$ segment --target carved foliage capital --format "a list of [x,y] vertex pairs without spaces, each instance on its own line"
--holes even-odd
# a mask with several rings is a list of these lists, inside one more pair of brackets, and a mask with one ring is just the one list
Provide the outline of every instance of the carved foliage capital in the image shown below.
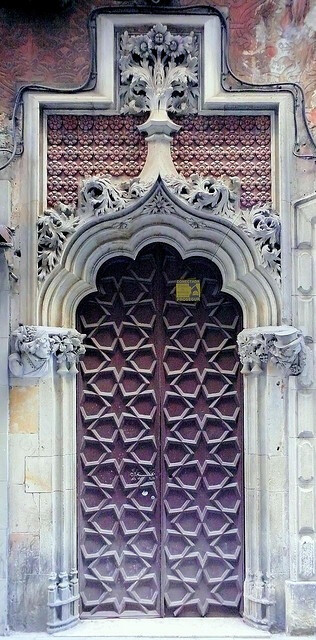
[[18,329],[13,333],[15,339],[14,346],[14,350],[9,357],[9,368],[12,374],[16,377],[31,377],[38,378],[43,377],[48,374],[51,361],[55,359],[57,366],[58,375],[78,373],[76,365],[81,355],[85,353],[85,348],[83,344],[84,335],[72,329],[57,328],[38,326],[30,326],[20,325]]
[[293,327],[284,325],[276,327],[270,326],[243,330],[238,336],[238,348],[242,366],[242,374],[251,374],[261,375],[269,361],[278,367],[283,375],[287,376],[292,375],[301,375],[305,373],[308,366],[309,352],[301,331]]

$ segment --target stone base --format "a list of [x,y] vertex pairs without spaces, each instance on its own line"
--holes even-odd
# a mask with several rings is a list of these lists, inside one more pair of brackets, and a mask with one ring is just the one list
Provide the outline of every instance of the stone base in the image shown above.
[[286,607],[286,632],[293,635],[312,634],[316,634],[316,582],[298,582],[286,581],[285,585]]

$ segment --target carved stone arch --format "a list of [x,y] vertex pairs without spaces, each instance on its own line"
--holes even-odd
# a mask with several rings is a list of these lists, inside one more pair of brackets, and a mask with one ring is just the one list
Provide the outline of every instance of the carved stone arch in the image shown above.
[[[223,217],[204,213],[172,196],[158,180],[145,196],[123,210],[89,218],[76,229],[64,249],[60,262],[46,278],[39,295],[39,317],[42,324],[74,327],[77,306],[86,295],[96,290],[96,278],[100,266],[109,259],[123,255],[135,259],[141,249],[155,241],[173,246],[183,258],[199,256],[213,260],[220,271],[223,283],[222,289],[237,299],[243,311],[244,327],[279,324],[281,316],[281,298],[279,284],[260,262],[260,256],[252,238],[230,220]],[[269,507],[264,494],[264,479],[267,473],[266,457],[260,454],[261,440],[268,441],[269,420],[262,421],[259,416],[266,416],[265,395],[263,391],[264,378],[258,380],[255,376],[246,376],[244,390],[245,545],[244,620],[263,628],[269,628],[279,623],[283,615],[282,608],[276,611],[275,589],[283,589],[283,575],[279,576],[274,566],[274,532],[270,522]],[[73,378],[63,382],[63,413],[59,428],[65,441],[70,441],[75,452],[76,414],[75,406],[76,384]],[[284,403],[277,398],[280,382],[278,373],[267,379],[268,393],[274,406],[275,419],[282,433],[284,419]],[[61,541],[65,566],[76,566],[77,548],[76,532],[68,539],[61,533]],[[75,498],[76,494],[75,465],[73,461],[73,500],[65,496],[65,512],[66,526],[73,526],[76,511]],[[150,212],[150,204],[158,193],[163,194],[164,205],[159,212]],[[56,513],[57,529],[61,526]]]
[[[142,248],[155,241],[164,242],[174,247],[183,258],[194,256],[202,256],[211,260],[217,265],[221,273],[223,282],[223,290],[235,297],[241,305],[244,317],[244,326],[248,328],[257,326],[278,324],[280,317],[280,290],[276,281],[260,262],[257,250],[252,240],[229,219],[204,213],[172,196],[166,187],[158,180],[148,193],[137,202],[120,211],[89,219],[78,228],[65,247],[60,263],[49,275],[43,285],[39,298],[39,322],[44,325],[57,326],[73,326],[76,308],[80,300],[89,293],[95,290],[96,275],[102,263],[115,256],[124,255],[134,259]],[[160,212],[150,211],[157,195],[162,198]]]

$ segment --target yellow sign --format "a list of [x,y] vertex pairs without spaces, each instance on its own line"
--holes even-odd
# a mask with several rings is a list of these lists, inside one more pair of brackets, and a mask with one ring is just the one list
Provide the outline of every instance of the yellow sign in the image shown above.
[[195,279],[189,279],[187,280],[178,280],[176,284],[176,300],[179,301],[196,302],[200,300],[200,281]]

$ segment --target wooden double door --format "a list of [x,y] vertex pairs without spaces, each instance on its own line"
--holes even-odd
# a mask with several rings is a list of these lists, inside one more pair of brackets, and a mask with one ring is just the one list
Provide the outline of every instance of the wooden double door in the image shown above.
[[[78,549],[82,617],[195,616],[239,615],[242,599],[243,557],[243,512],[241,382],[235,337],[241,329],[241,310],[235,300],[222,292],[218,269],[206,259],[194,258],[183,261],[175,250],[161,244],[153,244],[142,251],[135,260],[118,258],[103,265],[98,275],[98,291],[83,300],[78,309],[78,329],[86,335],[87,351],[81,362],[78,385]],[[195,303],[176,301],[176,280],[193,278],[200,281],[201,299]]]

